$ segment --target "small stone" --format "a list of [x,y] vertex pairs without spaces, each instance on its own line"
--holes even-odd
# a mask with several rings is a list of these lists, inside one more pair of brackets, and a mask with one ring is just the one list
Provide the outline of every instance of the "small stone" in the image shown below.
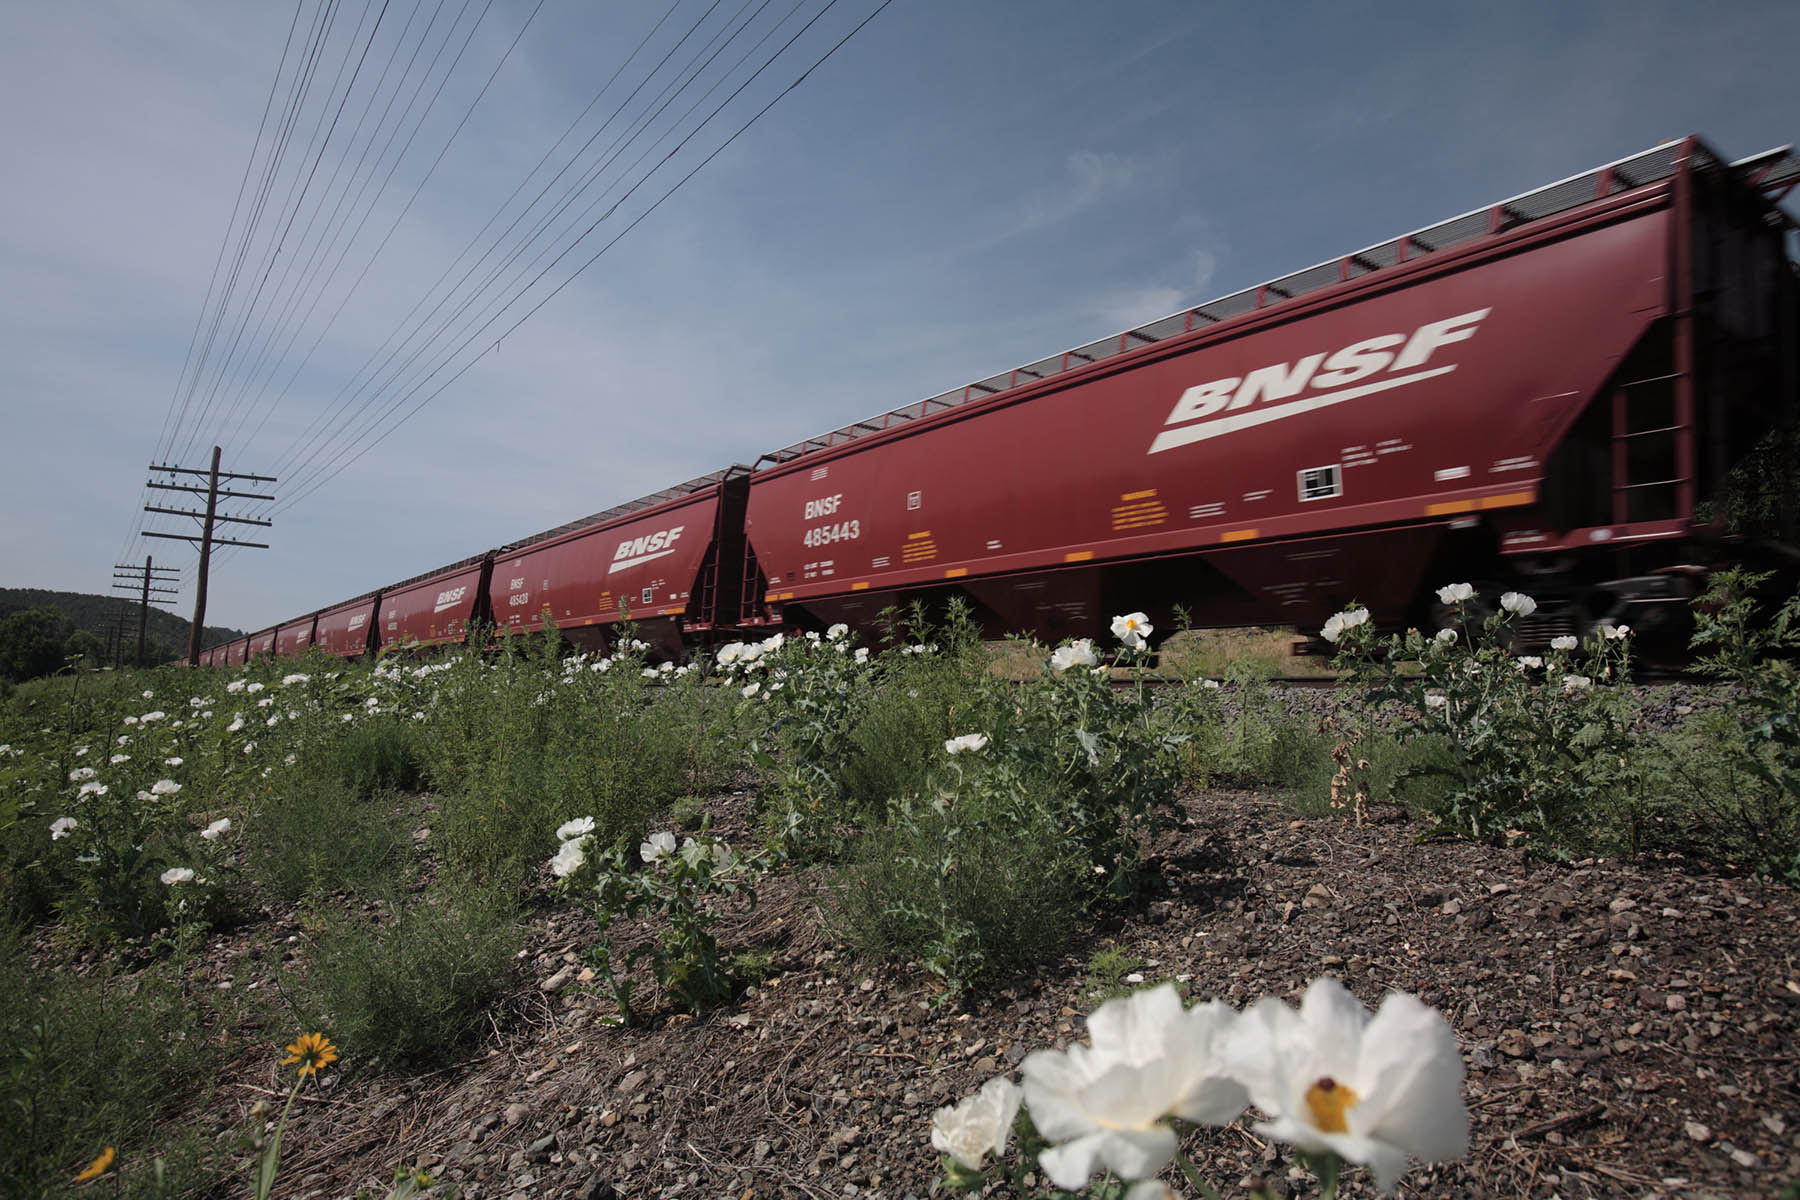
[[1760,1161],[1757,1155],[1749,1151],[1739,1148],[1733,1148],[1730,1152],[1730,1158],[1741,1167],[1753,1169],[1760,1165]]
[[1617,914],[1623,913],[1636,908],[1636,901],[1628,897],[1621,896],[1613,900],[1608,907],[1610,912]]
[[1302,902],[1305,908],[1324,908],[1331,907],[1335,901],[1335,897],[1329,888],[1321,883],[1316,883],[1306,893]]
[[526,1104],[515,1102],[507,1106],[503,1111],[503,1119],[508,1126],[517,1126],[529,1115],[530,1109]]
[[1685,1010],[1689,1003],[1684,996],[1677,994],[1670,994],[1665,997],[1664,1005],[1670,1012],[1677,1012]]
[[1452,898],[1447,900],[1440,906],[1439,911],[1441,915],[1452,916],[1459,915],[1462,911],[1462,905],[1458,899]]
[[1712,1137],[1712,1132],[1709,1127],[1700,1122],[1689,1120],[1684,1123],[1684,1130],[1688,1137],[1697,1142],[1709,1142]]
[[552,994],[558,992],[570,982],[574,975],[574,967],[566,966],[539,983],[539,987],[542,992]]

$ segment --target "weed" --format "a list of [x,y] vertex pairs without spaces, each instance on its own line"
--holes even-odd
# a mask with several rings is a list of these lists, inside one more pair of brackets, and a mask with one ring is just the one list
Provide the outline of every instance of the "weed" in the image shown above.
[[1126,995],[1135,990],[1140,984],[1125,982],[1125,976],[1140,972],[1147,962],[1117,947],[1109,946],[1095,951],[1089,958],[1083,990],[1090,1003],[1097,1004],[1113,997]]

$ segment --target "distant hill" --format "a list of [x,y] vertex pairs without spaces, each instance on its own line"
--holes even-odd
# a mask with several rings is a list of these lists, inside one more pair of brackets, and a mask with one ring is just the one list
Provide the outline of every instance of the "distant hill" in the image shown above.
[[[19,588],[0,588],[0,620],[18,611],[55,607],[75,629],[86,630],[107,645],[123,609],[126,613],[125,660],[135,654],[138,607],[135,599],[121,601],[124,593],[113,596]],[[152,606],[146,625],[147,658],[152,662],[166,661],[186,654],[190,621]],[[245,631],[208,625],[204,630],[202,646],[245,636]]]

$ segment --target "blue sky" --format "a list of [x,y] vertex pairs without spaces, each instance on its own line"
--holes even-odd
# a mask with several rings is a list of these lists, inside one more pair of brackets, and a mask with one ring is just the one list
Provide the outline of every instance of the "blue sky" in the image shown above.
[[[369,453],[277,515],[269,549],[221,555],[213,577],[208,621],[255,629],[573,518],[1694,131],[1733,158],[1794,140],[1800,124],[1791,55],[1800,42],[1800,7],[1791,3],[1430,5],[894,2],[538,312]],[[290,3],[91,3],[0,6],[0,401],[8,434],[0,485],[3,585],[105,592],[114,562],[152,554],[185,572],[176,611],[190,612],[193,553],[182,544],[129,539],[196,328],[295,9]],[[280,495],[304,490],[293,448],[650,29],[652,58],[698,21],[702,39],[740,11],[755,37],[791,10],[771,49],[825,4],[653,4],[543,0],[495,0],[476,26],[480,3],[390,0],[365,66],[245,333],[272,335],[256,375],[204,369],[172,452],[193,466],[223,437],[230,469],[281,473]],[[365,139],[406,55],[436,15],[433,37],[470,45],[383,191],[370,175],[371,216],[310,318],[280,290],[327,241],[331,171],[384,161]],[[880,3],[841,0],[603,225],[596,239],[634,217]],[[382,6],[346,0],[320,64],[331,73]],[[399,210],[521,27],[525,31],[404,218]],[[602,102],[603,112],[649,70],[641,57]],[[395,232],[355,289],[349,286],[390,224]],[[321,106],[303,110],[292,165]],[[451,366],[494,341],[507,316]],[[328,200],[307,237],[308,204]],[[375,88],[367,124],[350,123]]]

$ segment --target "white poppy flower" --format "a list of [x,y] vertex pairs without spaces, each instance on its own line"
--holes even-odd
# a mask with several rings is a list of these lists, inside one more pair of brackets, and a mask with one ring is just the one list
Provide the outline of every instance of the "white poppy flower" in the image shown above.
[[1474,598],[1475,591],[1472,585],[1466,582],[1448,584],[1436,590],[1440,602],[1447,605],[1466,602]]
[[585,860],[585,838],[577,837],[561,843],[558,850],[551,863],[553,874],[560,878],[566,878],[579,868]]
[[248,684],[245,690],[249,694],[254,694],[265,690],[265,685],[259,682],[253,682]]
[[1429,1162],[1458,1158],[1468,1150],[1468,1119],[1461,1093],[1464,1069],[1454,1035],[1440,1013],[1407,994],[1389,993],[1374,1018],[1339,982],[1324,977],[1308,987],[1297,1012],[1273,997],[1257,1001],[1237,1025],[1224,1052],[1234,1077],[1247,1086],[1252,1102],[1273,1118],[1256,1126],[1260,1133],[1314,1152],[1327,1151],[1372,1168],[1379,1190],[1391,1191],[1411,1154]]
[[835,623],[829,627],[826,633],[826,638],[831,641],[839,641],[848,635],[849,627],[844,623]]
[[754,681],[741,688],[741,695],[746,699],[755,697],[760,691],[762,686],[760,681]]
[[165,759],[163,764],[172,767],[179,767],[183,765],[184,759],[178,756],[174,756]]
[[986,735],[978,733],[971,733],[952,738],[945,742],[945,752],[951,755],[956,755],[968,752],[978,752],[988,746],[989,740]]
[[142,698],[147,699],[152,699],[154,696],[154,691],[146,689],[141,694]]
[[63,817],[51,822],[50,829],[52,840],[60,840],[70,834],[74,829],[78,827],[78,823],[74,818]]
[[122,723],[127,726],[133,726],[138,725],[139,719],[136,715],[127,715],[122,719]]
[[1569,693],[1590,688],[1593,681],[1589,677],[1575,674],[1567,674],[1562,679],[1562,689],[1565,693]]
[[171,887],[194,881],[195,873],[191,868],[179,867],[174,867],[166,870],[161,874],[160,879],[163,884]]
[[243,753],[247,755],[253,753],[256,747],[256,743],[253,741],[247,742],[243,748]]
[[1102,1004],[1087,1020],[1091,1046],[1073,1045],[1065,1052],[1042,1050],[1029,1054],[1021,1065],[1025,1100],[1036,1128],[1056,1146],[1040,1155],[1040,1164],[1055,1185],[1070,1191],[1082,1187],[1096,1170],[1107,1169],[1124,1180],[1151,1179],[1174,1155],[1179,1139],[1164,1120],[1172,1118],[1221,1125],[1235,1118],[1247,1102],[1245,1088],[1227,1074],[1218,1056],[1239,1016],[1220,1001],[1185,1010],[1173,985],[1165,984]]
[[933,1148],[949,1155],[969,1171],[979,1170],[985,1155],[991,1152],[997,1156],[1004,1154],[1015,1118],[1023,1098],[1022,1090],[1003,1076],[988,1080],[976,1094],[965,1098],[955,1105],[939,1108],[933,1113],[931,1141]]
[[1443,708],[1447,703],[1447,697],[1442,693],[1435,693],[1428,693],[1424,698],[1424,704],[1427,709],[1436,709]]
[[246,686],[246,681],[242,679],[237,679],[228,684],[226,690],[229,693],[240,693],[244,691]]
[[651,834],[647,840],[640,844],[639,850],[642,861],[647,864],[661,863],[675,853],[677,846],[675,836],[670,832],[665,831]]
[[1200,685],[1203,689],[1210,690],[1219,690],[1222,686],[1220,680],[1209,678],[1200,679]]
[[1575,650],[1578,645],[1578,639],[1571,635],[1563,635],[1553,638],[1550,644],[1554,651],[1566,652]]
[[233,722],[227,726],[227,732],[237,732],[243,729],[246,723],[242,713],[235,715]]
[[182,785],[170,779],[163,779],[154,783],[150,788],[151,794],[159,796],[168,796],[178,794],[182,789]]
[[1458,641],[1459,635],[1458,631],[1452,627],[1438,630],[1435,636],[1435,641],[1445,645],[1453,645]]
[[1606,640],[1618,640],[1627,637],[1630,633],[1630,626],[1625,624],[1616,625],[1608,624],[1602,624],[1601,631]]
[[118,753],[109,757],[109,765],[118,765],[131,761],[131,755],[123,753]]
[[1501,595],[1500,604],[1503,609],[1522,618],[1527,617],[1537,610],[1537,602],[1529,596],[1522,593],[1509,591]]
[[166,719],[167,714],[164,711],[159,710],[144,714],[139,718],[140,722],[147,724],[152,723]]
[[714,872],[723,872],[729,870],[737,861],[736,855],[730,845],[723,841],[715,841],[712,845],[710,850]]
[[1517,662],[1517,669],[1522,672],[1531,669],[1540,669],[1544,665],[1540,656],[1520,656]]
[[859,664],[867,663],[870,652],[868,647],[858,647],[854,652],[854,660]]
[[231,830],[233,824],[229,818],[221,818],[211,823],[199,834],[204,840],[213,841],[218,840]]
[[311,677],[309,674],[299,673],[295,673],[284,676],[281,682],[282,686],[288,686],[309,682]]
[[71,782],[83,782],[94,779],[96,774],[96,769],[91,767],[80,767],[71,771],[68,777]]
[[592,833],[597,825],[594,818],[588,816],[569,820],[558,827],[555,834],[559,841],[567,841],[571,839],[580,838]]
[[1134,612],[1114,617],[1110,626],[1112,634],[1127,646],[1133,649],[1140,649],[1146,644],[1148,636],[1155,631],[1143,612]]
[[108,794],[108,785],[95,781],[90,781],[82,784],[78,792],[78,798],[84,798],[90,795],[104,796]]
[[1345,631],[1366,623],[1370,618],[1369,610],[1365,608],[1357,608],[1336,613],[1327,619],[1319,635],[1326,641],[1335,644]]
[[1060,672],[1076,667],[1091,667],[1099,663],[1091,639],[1080,639],[1055,649],[1050,658],[1050,665],[1053,670]]

